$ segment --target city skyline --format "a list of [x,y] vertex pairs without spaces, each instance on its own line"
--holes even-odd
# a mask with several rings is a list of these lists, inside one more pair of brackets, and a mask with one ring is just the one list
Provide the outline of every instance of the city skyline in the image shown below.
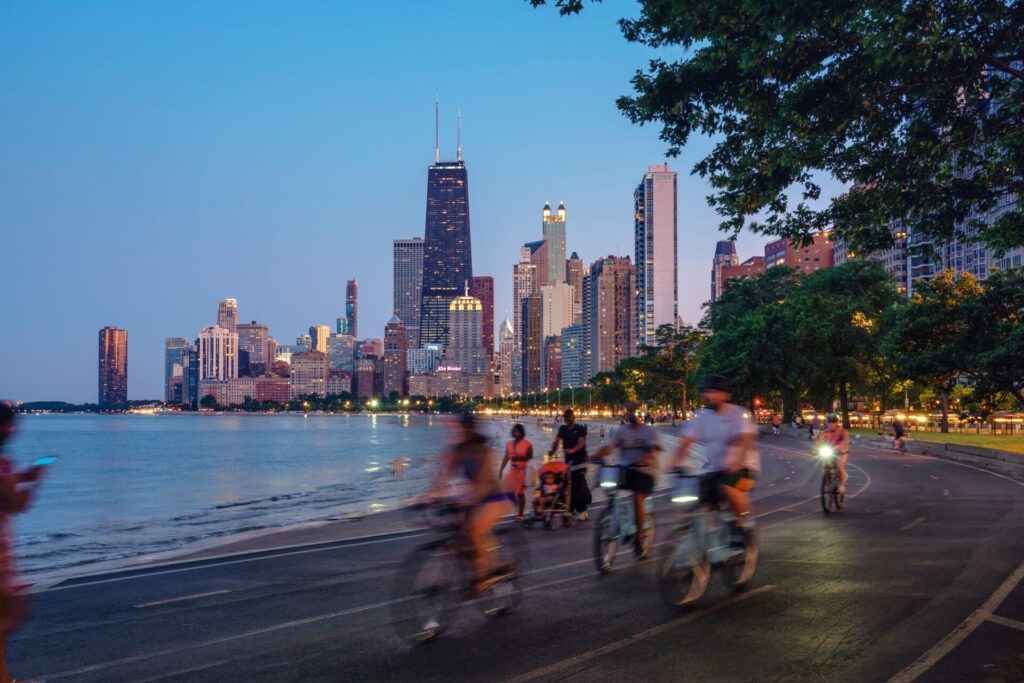
[[[187,336],[215,322],[211,305],[230,296],[238,301],[238,321],[259,321],[283,345],[315,324],[331,324],[344,313],[344,286],[349,278],[360,281],[360,335],[379,337],[392,314],[391,257],[393,239],[422,234],[424,167],[432,161],[431,99],[440,91],[440,146],[445,159],[456,154],[456,110],[463,106],[463,146],[473,171],[474,272],[495,277],[495,322],[513,317],[509,271],[519,244],[537,237],[536,211],[545,201],[566,203],[574,212],[568,250],[578,252],[586,266],[601,256],[633,254],[633,189],[642,170],[665,159],[655,128],[635,128],[615,110],[614,99],[627,91],[633,64],[652,53],[620,40],[617,8],[598,5],[572,25],[517,4],[485,9],[467,1],[440,13],[411,4],[388,39],[401,49],[387,56],[372,77],[337,67],[369,47],[352,26],[377,20],[373,8],[310,10],[272,38],[294,56],[284,68],[259,54],[277,17],[263,4],[253,5],[253,27],[234,39],[248,58],[239,63],[219,53],[211,59],[166,60],[178,45],[155,39],[124,61],[120,52],[137,39],[136,11],[126,4],[93,32],[77,31],[81,16],[75,8],[51,16],[24,5],[9,11],[2,42],[25,55],[0,74],[0,83],[19,95],[0,116],[5,155],[0,164],[0,210],[6,223],[17,226],[0,261],[13,281],[34,283],[11,306],[0,336],[0,351],[12,356],[41,351],[55,360],[41,373],[10,364],[0,372],[0,395],[17,400],[92,401],[95,394],[95,334],[106,323],[132,331],[130,400],[164,396],[163,347],[165,337]],[[721,235],[717,217],[703,200],[710,188],[687,173],[708,142],[698,141],[671,165],[679,171],[679,300],[684,322],[697,322],[707,290],[707,255]],[[185,10],[145,10],[155,30],[216,35],[233,20],[225,9],[212,10],[201,28]],[[455,12],[467,26],[468,43],[438,50],[422,29],[446,24]],[[59,346],[38,349],[22,331],[36,328],[56,309],[65,325]],[[572,73],[562,85],[563,97],[538,110],[528,96],[553,73]],[[344,92],[363,87],[383,97],[374,107],[351,108]],[[120,96],[82,99],[110,78],[120,84]],[[739,243],[740,253],[761,251],[762,237],[744,234]],[[459,59],[467,49],[485,53],[489,67]],[[41,107],[56,113],[43,127],[31,113]],[[194,258],[199,237],[216,258]],[[153,110],[156,93],[173,107]],[[304,254],[299,260],[287,246],[293,239]],[[118,155],[94,154],[94,148],[123,150]],[[272,102],[261,96],[268,88],[280,90]],[[42,84],[31,92],[17,85],[24,81]],[[366,178],[387,175],[387,183],[365,183]],[[474,30],[500,23],[503,31]],[[165,70],[167,78],[151,79],[153,71]],[[427,55],[413,65],[408,55]]]

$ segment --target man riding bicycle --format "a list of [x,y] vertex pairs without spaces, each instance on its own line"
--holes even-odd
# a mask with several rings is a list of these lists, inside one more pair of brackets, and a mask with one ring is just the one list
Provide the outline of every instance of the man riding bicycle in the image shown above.
[[837,463],[840,483],[838,489],[838,493],[845,494],[845,484],[847,479],[846,464],[848,459],[850,439],[849,433],[839,422],[838,414],[831,412],[827,415],[825,429],[820,432],[815,444],[815,448],[819,447],[824,444],[830,445],[838,455]]
[[495,473],[493,457],[486,438],[477,432],[474,416],[470,413],[463,413],[453,425],[456,443],[447,450],[442,459],[442,465],[431,485],[426,500],[439,498],[448,482],[454,478],[464,478],[469,485],[460,502],[467,510],[463,527],[474,551],[474,561],[473,594],[482,593],[506,576],[509,569],[496,565],[496,543],[492,529],[501,517],[510,511],[515,500],[514,495],[504,491]]
[[619,452],[619,464],[626,467],[619,487],[632,491],[634,504],[637,532],[634,542],[635,553],[641,558],[645,555],[651,544],[645,544],[645,527],[646,515],[645,500],[653,491],[655,483],[652,466],[656,464],[657,452],[661,450],[657,434],[653,428],[642,423],[637,414],[640,405],[629,401],[626,405],[626,425],[616,430],[607,443],[599,448],[591,460],[601,460],[617,448]]
[[[756,447],[757,427],[747,412],[741,407],[731,403],[732,383],[722,376],[711,375],[701,379],[700,387],[706,408],[684,424],[680,432],[681,438],[672,460],[672,468],[691,467],[691,453],[695,444],[703,448],[706,460],[701,469],[701,499],[711,498],[717,489],[725,496],[736,517],[736,526],[741,529],[751,526],[751,505],[749,497],[760,471],[760,458]],[[741,546],[742,538],[734,538],[733,542]]]

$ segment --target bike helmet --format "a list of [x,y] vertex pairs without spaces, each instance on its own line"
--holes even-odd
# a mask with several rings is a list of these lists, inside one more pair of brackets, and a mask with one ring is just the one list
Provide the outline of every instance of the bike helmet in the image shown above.
[[699,385],[701,391],[714,390],[729,393],[733,393],[733,386],[731,380],[721,375],[706,375],[701,378]]
[[831,423],[835,423],[839,421],[838,415],[834,412],[829,412],[826,417],[827,422]]

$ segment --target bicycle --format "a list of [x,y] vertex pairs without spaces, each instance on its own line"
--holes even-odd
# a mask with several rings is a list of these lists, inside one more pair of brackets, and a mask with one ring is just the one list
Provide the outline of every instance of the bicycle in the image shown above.
[[822,508],[825,514],[829,514],[834,510],[839,510],[843,508],[845,503],[845,494],[839,491],[838,454],[833,446],[825,444],[818,448],[817,455],[821,460],[823,468],[823,474],[821,484],[820,499]]
[[396,598],[392,606],[393,623],[402,641],[420,644],[434,640],[451,627],[460,608],[468,603],[479,602],[486,617],[496,617],[509,613],[521,605],[523,596],[522,581],[529,565],[528,547],[518,526],[509,525],[495,528],[492,532],[496,540],[496,565],[502,572],[495,583],[479,594],[473,592],[473,561],[476,553],[463,529],[466,508],[450,503],[417,507],[424,512],[428,526],[441,533],[438,537],[420,546],[408,554],[396,576],[393,593]]
[[674,529],[669,540],[664,546],[658,566],[658,584],[663,598],[672,605],[680,607],[689,605],[700,599],[707,589],[712,571],[718,569],[728,587],[736,591],[742,590],[753,579],[759,554],[758,536],[753,526],[740,528],[735,525],[733,513],[721,507],[723,499],[716,486],[708,486],[712,481],[702,482],[708,475],[693,475],[679,474],[671,498],[672,503],[679,506],[683,513],[683,522]]
[[621,477],[629,466],[623,465],[602,465],[600,475],[600,487],[606,490],[608,504],[602,511],[595,526],[594,547],[595,565],[600,573],[610,572],[616,556],[620,540],[624,543],[634,542],[634,554],[639,559],[644,559],[652,546],[654,535],[653,504],[650,495],[645,500],[645,516],[643,545],[636,544],[637,527],[635,519],[635,511],[631,499],[628,503],[621,501],[618,494]]

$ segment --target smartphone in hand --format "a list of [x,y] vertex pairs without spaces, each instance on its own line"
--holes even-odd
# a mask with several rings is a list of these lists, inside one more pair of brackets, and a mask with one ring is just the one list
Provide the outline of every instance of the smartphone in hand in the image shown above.
[[38,466],[40,467],[45,466],[49,466],[57,462],[58,457],[54,456],[49,456],[40,458],[35,461],[34,466]]

